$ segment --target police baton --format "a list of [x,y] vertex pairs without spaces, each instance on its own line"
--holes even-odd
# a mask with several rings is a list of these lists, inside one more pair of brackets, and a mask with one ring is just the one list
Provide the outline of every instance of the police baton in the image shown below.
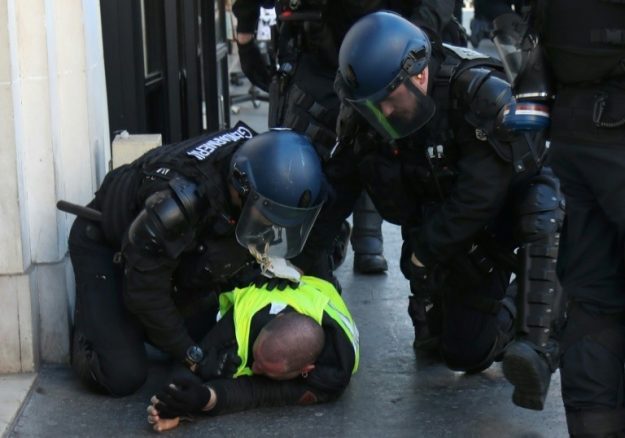
[[56,205],[58,209],[64,212],[72,214],[82,218],[98,222],[102,222],[102,213],[99,211],[92,208],[76,204],[71,203],[63,200],[59,200]]

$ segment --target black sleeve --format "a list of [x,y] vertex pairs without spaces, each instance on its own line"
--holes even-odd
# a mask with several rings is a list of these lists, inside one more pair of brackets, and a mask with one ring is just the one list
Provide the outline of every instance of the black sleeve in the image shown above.
[[322,351],[315,364],[315,368],[310,372],[307,379],[309,385],[317,390],[329,395],[337,396],[342,393],[350,382],[355,361],[355,356],[354,347],[342,328],[330,317],[325,313],[322,322],[325,334],[325,343]]
[[229,311],[212,327],[199,344],[203,351],[208,351],[209,348],[214,347],[218,349],[225,345],[236,342],[236,335],[234,327],[233,312]]
[[173,286],[172,282],[173,274],[179,261],[162,256],[150,255],[128,242],[124,247],[125,267],[125,284],[123,290],[124,301],[129,311],[138,317],[146,331],[148,339],[161,349],[180,359],[184,358],[187,348],[194,344],[184,325],[184,321],[172,299]]
[[445,262],[466,245],[477,232],[495,218],[504,204],[514,173],[512,165],[500,158],[488,142],[476,140],[474,129],[464,124],[463,132],[458,134],[461,157],[458,162],[459,175],[448,197],[432,212],[425,219],[422,227],[411,234],[410,240],[413,251],[418,259],[427,266],[437,261]]
[[226,413],[236,412],[263,407],[273,407],[299,404],[303,405],[330,401],[330,396],[313,388],[306,383],[306,379],[300,378],[284,381],[271,380],[262,376],[242,376],[235,379],[228,379],[212,380],[207,384],[217,393],[217,402],[214,409],[210,411],[211,416]]
[[256,33],[260,10],[261,5],[259,0],[235,0],[232,10],[237,20],[237,32],[242,33],[250,33],[254,34]]

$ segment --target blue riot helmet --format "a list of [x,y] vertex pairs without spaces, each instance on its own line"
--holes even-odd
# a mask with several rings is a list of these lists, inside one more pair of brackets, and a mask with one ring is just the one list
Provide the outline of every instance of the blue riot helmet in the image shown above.
[[390,12],[380,11],[365,16],[355,23],[347,33],[340,48],[339,57],[339,70],[346,85],[348,95],[345,100],[350,104],[387,140],[393,140],[405,137],[421,128],[431,119],[435,112],[434,100],[419,90],[413,82],[412,77],[422,72],[428,65],[431,55],[431,44],[426,34],[412,23],[398,15]]
[[301,251],[316,218],[326,198],[326,186],[320,159],[313,146],[307,137],[285,129],[276,129],[255,136],[239,147],[232,158],[230,168],[230,182],[241,196],[243,203],[236,229],[236,237],[239,243],[250,251],[257,259],[265,257],[292,258]]

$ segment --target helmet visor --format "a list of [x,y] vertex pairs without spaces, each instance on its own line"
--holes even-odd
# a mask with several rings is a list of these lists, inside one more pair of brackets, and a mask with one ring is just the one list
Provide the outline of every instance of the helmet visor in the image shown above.
[[240,216],[236,229],[236,238],[241,245],[263,256],[282,258],[291,258],[300,253],[304,245],[316,218],[324,203],[308,208],[299,208],[282,205],[270,200],[255,192],[251,192],[248,196]]
[[424,126],[433,116],[435,112],[435,105],[433,100],[418,89],[411,80],[411,76],[405,76],[397,86],[391,85],[370,96],[360,99],[346,99],[369,123],[379,133],[387,140],[394,140],[406,137]]

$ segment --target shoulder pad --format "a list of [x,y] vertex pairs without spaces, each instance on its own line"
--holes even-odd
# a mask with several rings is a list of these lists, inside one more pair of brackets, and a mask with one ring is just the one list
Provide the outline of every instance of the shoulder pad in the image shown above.
[[452,86],[454,98],[460,111],[464,111],[464,119],[475,128],[476,138],[482,141],[488,142],[502,159],[513,164],[516,172],[525,171],[529,164],[533,166],[540,161],[544,151],[544,139],[540,133],[530,136],[507,129],[502,125],[503,112],[506,105],[514,101],[509,83],[503,79],[499,77],[499,72],[483,68],[472,68],[459,73],[454,79]]
[[199,221],[201,210],[200,197],[195,193],[196,185],[188,180],[178,178],[170,182],[171,189],[159,191],[153,194],[146,199],[144,208],[131,224],[128,233],[129,242],[142,250],[157,255],[164,255],[175,258],[194,240],[194,228]]
[[476,127],[486,128],[485,124],[492,121],[498,117],[504,106],[513,100],[511,88],[508,82],[500,78],[493,70],[485,68],[471,68],[461,72],[453,80],[453,95],[457,99],[459,107],[467,111],[466,116],[467,121]]

